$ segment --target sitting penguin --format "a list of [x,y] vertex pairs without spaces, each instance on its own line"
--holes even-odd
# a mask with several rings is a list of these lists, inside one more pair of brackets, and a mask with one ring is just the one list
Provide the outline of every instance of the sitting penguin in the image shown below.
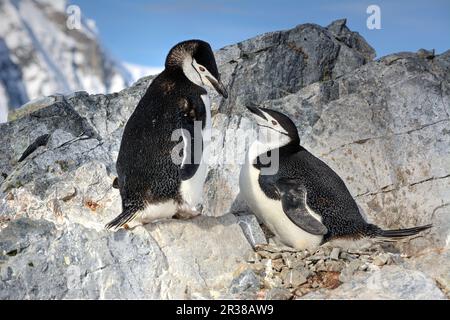
[[[251,146],[246,156],[246,162],[241,170],[240,179],[240,191],[250,208],[275,235],[284,244],[299,250],[313,249],[330,240],[372,238],[380,237],[385,238],[398,238],[414,235],[432,226],[428,225],[405,229],[393,230],[384,230],[377,226],[366,222],[363,218],[357,205],[343,181],[332,169],[301,146],[297,128],[291,119],[282,113],[264,108],[248,107],[257,123],[259,130],[258,139]],[[272,173],[264,170],[273,165],[272,161],[278,161],[278,170]]]

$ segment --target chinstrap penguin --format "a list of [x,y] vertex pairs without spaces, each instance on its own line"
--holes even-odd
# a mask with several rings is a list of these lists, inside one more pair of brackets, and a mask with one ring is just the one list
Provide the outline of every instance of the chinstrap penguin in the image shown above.
[[[154,79],[125,126],[116,167],[118,176],[113,185],[119,189],[122,200],[122,213],[106,225],[108,229],[121,227],[135,219],[139,223],[146,223],[164,218],[169,218],[180,212],[196,215],[195,207],[200,204],[203,186],[206,176],[206,164],[202,155],[205,145],[204,132],[211,128],[211,112],[206,87],[212,87],[225,98],[229,96],[221,81],[212,49],[208,43],[200,40],[189,40],[177,44],[170,50],[165,63],[165,70]],[[183,145],[181,153],[182,163],[173,162],[172,153],[179,144]],[[189,134],[182,133],[182,141],[173,141],[172,133],[180,129]],[[194,135],[194,127],[200,123],[201,136]]]
[[[270,109],[249,107],[259,129],[258,139],[251,146],[246,157],[246,162],[242,168],[240,176],[240,187],[241,193],[251,209],[274,234],[284,244],[300,250],[307,249],[313,249],[331,240],[349,239],[354,240],[365,238],[398,238],[414,235],[432,226],[428,225],[406,229],[392,230],[384,230],[364,220],[355,201],[341,178],[326,164],[314,156],[301,146],[297,128],[290,118],[279,112]],[[261,157],[268,153],[273,157],[270,161],[278,161],[278,170],[273,174],[263,174],[264,168],[268,166],[267,161],[261,161]]]

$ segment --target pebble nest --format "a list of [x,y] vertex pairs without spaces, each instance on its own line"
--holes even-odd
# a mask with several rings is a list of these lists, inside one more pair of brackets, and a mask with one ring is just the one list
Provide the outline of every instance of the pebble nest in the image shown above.
[[266,299],[285,300],[298,298],[318,289],[335,289],[343,283],[350,281],[357,273],[367,272],[377,270],[385,265],[394,264],[400,264],[406,256],[395,252],[389,252],[382,245],[378,244],[359,250],[346,249],[335,247],[321,247],[312,253],[307,250],[300,251],[287,247],[282,247],[273,244],[259,245],[246,261],[235,273],[235,277],[231,286],[231,293],[244,293],[248,296],[250,291],[255,299]]

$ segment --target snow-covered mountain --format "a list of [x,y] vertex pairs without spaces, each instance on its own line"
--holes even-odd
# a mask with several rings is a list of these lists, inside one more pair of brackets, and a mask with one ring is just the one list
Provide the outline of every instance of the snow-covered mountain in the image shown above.
[[100,44],[94,22],[81,16],[80,27],[72,30],[68,28],[67,23],[69,16],[65,13],[68,5],[67,0],[0,0],[0,122],[6,121],[8,109],[16,108],[33,99],[43,96],[59,93],[65,93],[82,90],[92,93],[105,93],[118,91],[136,80],[135,76],[147,72],[135,66],[129,70],[121,63],[112,58]]

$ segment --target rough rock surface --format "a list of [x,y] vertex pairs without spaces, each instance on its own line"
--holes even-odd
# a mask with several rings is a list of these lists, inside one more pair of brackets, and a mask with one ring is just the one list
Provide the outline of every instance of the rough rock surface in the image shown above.
[[[352,280],[356,261],[349,269],[341,263],[341,255],[346,249],[341,247],[336,261],[336,250],[324,264],[335,270],[331,279],[318,278],[314,285],[314,273],[304,273],[290,266],[283,274],[290,288],[283,287],[284,280],[262,280],[259,288],[272,287],[262,295],[258,295],[259,274],[246,271],[251,247],[266,240],[254,218],[238,216],[249,211],[239,196],[238,176],[250,135],[251,122],[245,118],[245,106],[252,105],[271,107],[290,114],[297,122],[303,145],[330,165],[344,180],[369,220],[385,228],[398,228],[434,222],[435,228],[412,240],[398,243],[394,250],[411,256],[407,264],[395,264],[394,268],[383,267],[387,256],[374,257],[371,263],[380,268],[380,278],[413,285],[403,288],[427,288],[428,296],[410,295],[392,292],[387,298],[441,298],[448,290],[448,255],[450,218],[450,130],[450,50],[438,56],[426,52],[394,54],[372,62],[375,52],[359,35],[348,30],[343,19],[325,28],[311,24],[301,25],[291,30],[266,34],[219,50],[217,57],[223,80],[228,84],[230,99],[224,100],[212,92],[214,127],[221,133],[213,138],[212,148],[220,151],[212,158],[216,160],[233,155],[228,163],[212,163],[204,193],[204,216],[188,221],[167,221],[114,234],[103,230],[103,225],[120,212],[119,192],[111,187],[123,126],[153,77],[144,78],[131,87],[119,93],[107,95],[92,95],[82,92],[39,100],[21,110],[16,121],[0,125],[0,286],[1,298],[177,298],[231,297],[290,298],[294,287],[308,286],[328,298],[341,296],[346,289],[350,298],[362,295],[377,297],[376,292],[365,293],[359,289],[368,279]],[[273,259],[271,268],[281,273],[286,263],[283,256]],[[35,140],[47,142],[38,146],[21,162],[17,161]],[[325,281],[345,282],[336,289],[319,285]],[[404,277],[397,267],[415,271],[410,278]],[[426,267],[437,259],[442,262],[440,267]],[[292,263],[305,259],[295,254]],[[237,149],[230,153],[228,147],[234,145]]]
[[191,221],[162,222],[151,226],[139,227],[130,232],[123,230],[114,233],[87,228],[75,223],[65,225],[62,230],[58,230],[53,223],[46,220],[33,220],[22,218],[11,222],[0,234],[0,249],[3,253],[0,257],[1,270],[0,277],[0,299],[190,299],[198,297],[213,298],[233,279],[233,265],[244,261],[243,257],[250,252],[251,248],[242,234],[234,216],[227,215],[217,219],[204,217]]

